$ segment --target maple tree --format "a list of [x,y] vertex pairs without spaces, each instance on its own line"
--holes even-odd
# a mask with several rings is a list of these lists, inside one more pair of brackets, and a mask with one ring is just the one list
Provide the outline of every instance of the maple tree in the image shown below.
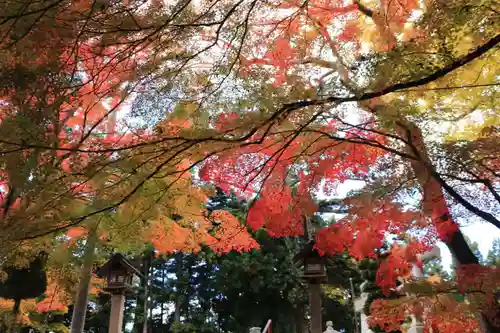
[[[210,236],[201,234],[196,240],[190,231],[211,223],[203,217],[204,189],[195,188],[190,183],[189,169],[192,165],[185,152],[189,148],[192,157],[197,146],[180,139],[169,141],[170,137],[178,135],[186,123],[176,117],[167,117],[159,127],[146,129],[129,124],[130,116],[120,121],[121,107],[132,92],[139,93],[148,86],[152,70],[157,75],[173,75],[180,70],[165,71],[157,66],[177,61],[181,68],[189,58],[188,51],[180,48],[179,43],[185,33],[176,34],[175,39],[147,44],[159,31],[146,38],[141,33],[153,28],[164,15],[149,15],[163,5],[156,1],[148,5],[132,1],[114,4],[104,2],[97,4],[85,1],[52,1],[47,4],[33,4],[22,10],[13,4],[5,4],[2,29],[9,33],[9,23],[17,30],[2,40],[3,56],[11,60],[3,68],[6,77],[14,74],[35,79],[10,82],[2,91],[2,144],[4,172],[2,176],[2,204],[4,208],[2,218],[7,228],[3,249],[8,253],[8,244],[41,237],[82,224],[86,219],[103,216],[104,237],[118,245],[123,239],[130,243],[143,220],[152,219],[152,231],[145,230],[143,234],[161,230],[180,235],[179,244],[162,250],[177,250],[184,240],[192,243],[186,246],[195,249],[198,241],[205,242]],[[183,220],[176,223],[168,218],[187,202],[193,209],[182,210]],[[230,215],[220,212],[213,215],[212,219],[227,219],[229,225],[236,226]],[[83,229],[70,229],[70,236],[86,236],[85,225]],[[169,207],[161,212],[150,207],[168,202],[173,197]],[[18,23],[20,17],[35,20],[34,24],[28,27]],[[138,31],[134,30],[130,25],[150,25]],[[218,238],[231,237],[229,227]],[[165,177],[159,181],[152,178],[159,172]],[[34,53],[38,55],[28,63],[24,61]],[[154,210],[163,220],[151,218]],[[53,44],[43,42],[54,35],[62,37],[50,39]],[[174,29],[180,22],[175,22],[165,29]],[[174,52],[166,57],[160,52]],[[165,14],[174,9],[167,6]],[[38,116],[35,110],[45,110]],[[134,213],[132,208],[142,208]],[[164,196],[168,189],[172,194]],[[36,130],[44,133],[33,134]]]
[[[409,261],[437,240],[445,241],[459,263],[474,266],[478,261],[469,248],[451,212],[461,205],[469,212],[499,227],[496,207],[482,203],[489,200],[498,204],[498,178],[494,170],[498,145],[481,137],[470,142],[456,141],[452,136],[444,146],[435,141],[426,142],[423,134],[454,116],[468,117],[473,112],[488,112],[495,95],[495,61],[489,61],[498,54],[483,55],[497,45],[499,38],[495,33],[491,14],[474,9],[468,23],[488,17],[479,33],[474,25],[456,32],[454,37],[473,36],[485,43],[465,46],[452,41],[436,47],[444,28],[442,22],[444,16],[448,27],[463,19],[460,14],[431,2],[419,22],[410,23],[411,40],[397,41],[396,33],[405,33],[405,26],[416,3],[398,3],[391,9],[382,7],[377,12],[336,4],[338,11],[330,9],[323,22],[318,22],[309,6],[314,7],[313,1],[306,4],[285,4],[296,8],[295,14],[266,25],[271,27],[263,32],[270,41],[261,58],[244,59],[245,76],[255,67],[271,65],[275,70],[257,73],[265,78],[259,82],[279,97],[297,97],[293,88],[278,88],[288,83],[301,88],[303,101],[286,103],[269,117],[259,130],[249,131],[236,120],[249,117],[244,113],[240,116],[231,113],[233,131],[246,138],[245,147],[218,156],[208,161],[200,173],[202,179],[240,190],[242,194],[257,195],[257,201],[248,215],[247,223],[255,228],[264,227],[276,235],[292,235],[300,233],[301,219],[314,211],[310,196],[350,177],[364,179],[369,185],[364,193],[345,201],[351,208],[347,217],[318,234],[318,246],[326,252],[340,252],[347,248],[357,257],[374,256],[373,250],[380,247],[388,232],[411,239],[408,247],[402,248],[395,246],[379,270],[378,283],[387,289],[394,287],[396,277],[409,275]],[[342,36],[334,46],[324,25],[331,22],[334,16],[360,9],[356,14],[369,17],[384,40],[383,48],[375,47],[376,51],[384,50],[389,53],[377,59],[377,54],[362,52],[371,57],[369,64],[358,64],[359,60],[340,56]],[[297,66],[310,63],[332,68],[336,77],[325,83],[322,76],[319,83],[323,97],[312,98],[303,79],[310,73]],[[315,52],[304,47],[301,33],[313,28],[317,30],[313,40],[330,48],[335,61],[306,58]],[[413,187],[422,191],[421,208],[406,209],[401,202]],[[363,67],[389,74],[376,76],[372,84],[362,86],[355,69]],[[349,101],[358,101],[358,121],[350,120],[342,106]],[[414,56],[441,47],[448,59],[436,59]],[[493,301],[489,310],[483,310],[490,330],[494,330],[492,321],[498,310]],[[458,85],[473,75],[479,75],[485,80],[471,86]],[[475,196],[480,188],[474,184],[481,184],[485,194],[479,200],[465,193],[463,188],[472,189]],[[440,90],[468,89],[464,94],[435,95]],[[381,26],[378,15],[396,18],[394,24]],[[456,2],[449,6],[456,10],[466,8]],[[429,123],[431,127],[420,127],[416,121]],[[435,100],[445,96],[450,100],[443,103]],[[408,60],[402,54],[410,52],[413,58]],[[485,149],[480,153],[476,148],[478,143]],[[295,184],[295,193],[292,197],[291,183]],[[428,85],[420,90],[408,88]],[[495,294],[496,286],[486,293]],[[480,68],[492,68],[483,74]],[[443,111],[433,106],[441,103]],[[308,15],[304,20],[301,16],[302,11]],[[389,192],[381,191],[384,186]]]
[[[12,3],[2,3],[2,26],[1,57],[9,61],[2,63],[1,124],[2,167],[1,184],[1,217],[5,232],[1,236],[1,255],[16,261],[12,249],[21,243],[37,247],[29,240],[49,244],[58,232],[66,230],[70,244],[84,237],[87,243],[80,284],[80,303],[85,303],[95,248],[101,242],[120,250],[141,248],[144,242],[152,241],[160,251],[197,250],[203,242],[222,252],[234,249],[241,251],[257,244],[239,230],[239,224],[226,212],[216,212],[209,218],[204,216],[202,207],[206,198],[202,190],[191,186],[189,172],[176,156],[182,145],[166,143],[150,149],[141,145],[144,140],[157,139],[153,131],[144,131],[118,119],[121,106],[134,89],[140,90],[141,79],[160,63],[173,60],[168,57],[156,61],[155,45],[145,48],[146,38],[134,45],[133,38],[139,36],[141,31],[123,35],[111,28],[103,37],[97,31],[107,24],[119,24],[121,29],[130,28],[130,24],[147,24],[153,17],[143,12],[138,3],[120,4],[113,8],[87,1],[50,1],[46,3],[33,3],[24,8]],[[153,162],[162,165],[167,176],[158,181],[152,178]],[[176,135],[183,124],[172,119],[163,127],[169,134]],[[227,220],[226,224],[211,236],[206,231],[212,222]],[[124,26],[120,20],[132,12],[138,15]],[[180,219],[170,218],[181,206]],[[151,204],[163,205],[162,209],[150,209]],[[179,54],[178,46],[172,41],[172,50]],[[46,311],[46,302],[42,301],[39,310]],[[173,154],[164,154],[173,146]],[[168,44],[164,39],[160,44],[164,47]],[[57,308],[66,306],[57,301]]]
[[[401,326],[390,319],[393,315],[403,322],[409,312],[421,319],[425,317],[426,323],[425,332],[445,331],[458,327],[467,332],[477,332],[481,330],[476,317],[477,311],[484,310],[484,305],[473,301],[476,293],[480,294],[491,288],[492,283],[498,285],[495,281],[498,274],[494,268],[476,267],[469,266],[465,268],[474,272],[476,277],[466,274],[459,274],[458,281],[444,280],[438,275],[434,275],[419,281],[407,281],[397,289],[399,294],[394,300],[376,300],[371,307],[370,324],[383,326],[387,329],[397,329]],[[408,329],[409,323],[404,326]],[[485,288],[488,283],[490,286]]]
[[[128,326],[133,322],[132,332],[140,332],[146,315],[148,328],[153,332],[169,329],[175,331],[230,331],[247,332],[249,326],[261,324],[263,318],[272,318],[274,331],[293,330],[295,325],[297,333],[307,329],[307,296],[300,278],[300,270],[290,263],[298,249],[300,238],[274,239],[261,230],[254,234],[261,247],[260,250],[242,254],[236,252],[220,255],[207,247],[203,247],[198,253],[176,253],[159,256],[154,259],[151,270],[151,284],[148,288],[148,294],[151,299],[148,308],[149,316],[143,313],[141,292],[131,298],[126,304],[137,302],[134,319],[127,318],[123,326]],[[349,303],[344,303],[345,292],[343,288],[348,288],[349,282],[346,268],[349,264],[348,259],[336,256],[328,270],[330,287],[325,302],[325,317],[344,318],[336,321],[336,327],[351,331],[351,308]],[[91,308],[87,313],[86,329],[106,331],[109,314],[109,298],[102,294],[97,300],[93,299]],[[225,209],[244,221],[247,204],[233,196],[227,196],[219,190],[215,197],[210,197],[206,207],[210,211]],[[238,282],[227,284],[229,277]],[[126,318],[131,309],[125,309]]]
[[[251,1],[177,2],[170,4],[159,1],[52,1],[20,7],[9,2],[3,3],[0,30],[5,37],[1,42],[3,83],[1,108],[2,220],[6,232],[1,234],[2,253],[8,253],[19,242],[42,238],[101,216],[104,238],[133,247],[150,238],[161,251],[197,250],[200,243],[212,243],[217,250],[247,249],[256,245],[247,234],[238,232],[234,217],[222,211],[209,217],[201,207],[208,191],[189,173],[195,169],[202,180],[213,182],[226,191],[233,189],[242,196],[256,199],[247,216],[247,224],[256,229],[263,227],[274,236],[300,235],[303,221],[315,213],[317,193],[334,194],[338,185],[350,179],[362,180],[367,186],[344,201],[348,216],[318,233],[318,246],[326,253],[348,250],[356,258],[371,257],[389,233],[410,241],[405,251],[397,243],[380,269],[379,284],[389,291],[398,275],[409,275],[409,262],[440,239],[446,243],[459,264],[472,265],[478,263],[457,225],[465,219],[482,219],[498,227],[498,115],[495,106],[498,67],[496,2],[487,0],[476,6],[463,1],[381,1],[377,4],[363,1]],[[161,101],[161,121],[150,127],[148,113],[136,104],[131,116],[118,117],[122,105],[129,100]],[[218,236],[206,231],[223,221]],[[486,321],[490,324],[492,315],[484,310]]]

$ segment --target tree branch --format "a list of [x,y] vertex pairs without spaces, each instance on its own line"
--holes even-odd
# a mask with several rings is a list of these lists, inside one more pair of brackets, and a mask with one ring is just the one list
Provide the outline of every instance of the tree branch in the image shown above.
[[337,103],[363,101],[369,100],[375,98],[381,97],[388,94],[402,90],[424,85],[437,80],[480,57],[496,46],[500,43],[500,34],[497,35],[484,44],[475,49],[474,51],[456,60],[447,66],[442,68],[427,76],[417,79],[391,85],[378,91],[364,93],[358,96],[341,97],[335,96],[331,96],[327,98],[318,100],[306,100],[289,103],[283,105],[279,112],[289,111],[290,112],[305,107],[322,105],[330,103]]
[[360,0],[355,0],[356,4],[358,5],[358,9],[365,15],[371,18],[373,17],[373,11],[361,3]]

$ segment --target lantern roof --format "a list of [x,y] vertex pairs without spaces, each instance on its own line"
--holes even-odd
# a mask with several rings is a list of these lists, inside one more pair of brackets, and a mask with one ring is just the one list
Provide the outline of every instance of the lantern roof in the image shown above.
[[108,275],[110,271],[119,270],[125,270],[129,274],[135,274],[142,278],[143,276],[139,269],[121,254],[119,253],[114,253],[111,257],[98,271],[97,273],[99,277],[103,277]]
[[316,241],[312,240],[305,244],[299,252],[299,253],[295,255],[294,260],[295,261],[304,261],[305,259],[316,258],[323,258],[315,247],[315,242]]

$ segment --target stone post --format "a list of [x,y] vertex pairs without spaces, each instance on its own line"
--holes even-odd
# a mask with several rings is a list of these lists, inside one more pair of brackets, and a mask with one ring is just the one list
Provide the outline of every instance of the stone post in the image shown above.
[[108,333],[122,333],[123,315],[124,311],[125,295],[121,294],[113,294],[111,297],[111,311],[109,325]]
[[[412,317],[412,323],[410,329],[409,327],[408,333],[424,333],[424,325],[421,318],[412,313],[411,319]],[[419,256],[417,255],[419,259],[423,262],[436,258],[440,257],[440,251],[437,245],[432,249],[424,253]],[[412,275],[415,280],[419,280],[425,278],[423,271],[417,263],[412,263]]]
[[249,329],[249,333],[261,333],[261,328],[259,327],[252,327]]
[[423,333],[424,331],[424,325],[420,319],[419,319],[414,315],[412,315],[412,324],[410,328],[408,329],[407,333]]
[[311,333],[322,333],[322,324],[321,301],[321,285],[318,283],[309,283],[309,298],[310,302],[311,320]]

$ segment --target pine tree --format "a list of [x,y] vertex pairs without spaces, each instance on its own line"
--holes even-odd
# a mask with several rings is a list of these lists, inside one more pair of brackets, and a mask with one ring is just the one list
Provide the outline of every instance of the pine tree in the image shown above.
[[491,249],[489,250],[485,261],[487,265],[500,266],[500,238],[497,238],[493,241]]
[[[302,332],[307,325],[306,315],[308,304],[307,290],[292,259],[304,240],[296,238],[287,238],[275,239],[262,229],[253,233],[260,246],[260,250],[247,253],[232,252],[224,255],[217,255],[208,247],[204,247],[197,253],[178,253],[166,254],[155,259],[153,263],[151,287],[152,306],[154,313],[151,321],[153,333],[168,330],[176,332],[233,332],[246,333],[251,326],[264,326],[266,319],[273,319],[273,332]],[[326,293],[324,304],[324,318],[336,319],[336,327],[352,332],[352,306],[345,301],[343,292],[336,294]],[[348,258],[334,256],[329,261],[328,278],[334,289],[343,290],[349,288],[349,277],[356,277],[356,270],[352,268]],[[240,216],[243,221],[248,205],[233,195],[227,195],[220,191],[215,196],[210,198],[207,205],[210,212],[226,208],[235,216]],[[317,216],[314,223],[319,224],[325,223]],[[218,224],[211,227],[216,231]]]
[[442,264],[442,259],[440,258],[435,258],[425,263],[423,267],[423,271],[426,276],[429,276],[436,275],[440,277],[444,280],[450,280],[451,278],[450,274],[445,270]]

